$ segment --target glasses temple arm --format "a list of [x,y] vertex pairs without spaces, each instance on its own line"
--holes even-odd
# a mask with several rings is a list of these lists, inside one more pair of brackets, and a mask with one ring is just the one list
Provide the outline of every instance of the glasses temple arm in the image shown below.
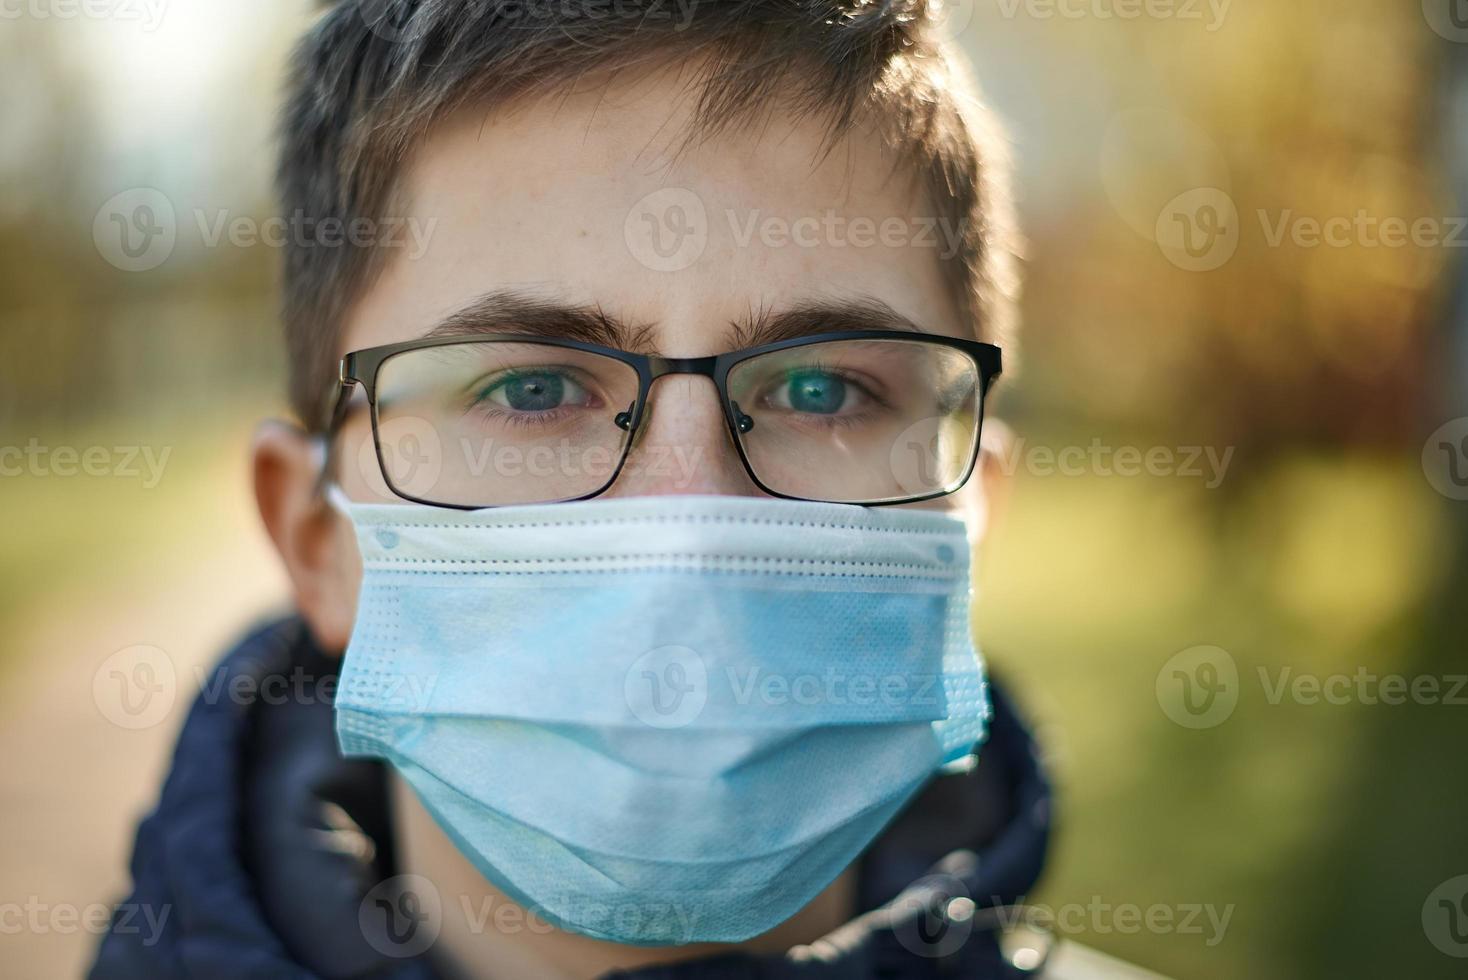
[[335,462],[335,438],[347,414],[350,401],[356,385],[354,381],[342,379],[338,392],[327,426],[319,438],[322,443],[322,460],[314,491],[317,496],[323,496],[332,480]]

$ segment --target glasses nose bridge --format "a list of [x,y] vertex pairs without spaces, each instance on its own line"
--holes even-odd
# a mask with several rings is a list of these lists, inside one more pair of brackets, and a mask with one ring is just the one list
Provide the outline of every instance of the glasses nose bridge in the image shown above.
[[685,358],[672,358],[651,355],[647,359],[648,370],[646,386],[628,427],[632,430],[634,443],[641,441],[641,437],[647,432],[649,419],[652,413],[651,403],[657,382],[663,378],[680,375],[702,376],[709,379],[715,390],[716,403],[721,417],[726,417],[725,393],[717,378],[717,356]]
[[717,377],[718,356],[683,358],[673,358],[658,356],[647,356],[647,375],[642,397],[629,418],[619,418],[618,425],[631,430],[636,437],[646,431],[645,421],[650,414],[654,386],[662,378],[677,375],[694,375],[708,378],[714,386],[720,414],[726,414],[724,403],[727,397]]
[[[649,356],[647,362],[649,370],[643,396],[635,407],[635,416],[626,425],[619,417],[618,426],[629,430],[624,452],[624,461],[648,451],[648,445],[667,446],[677,445],[694,454],[693,460],[706,451],[714,453],[723,461],[714,466],[714,472],[727,474],[728,461],[742,457],[737,442],[728,428],[729,409],[726,404],[726,396],[716,374],[717,357],[669,358]],[[695,423],[688,417],[674,415],[679,421],[669,421],[671,429],[662,429],[657,443],[648,443],[655,429],[662,428],[654,421],[658,414],[653,407],[656,385],[662,379],[680,375],[705,376],[713,389],[715,417],[702,416],[701,423]],[[739,480],[729,480],[726,485],[710,485],[700,493],[740,493]],[[625,488],[629,482],[625,476],[616,480]],[[735,462],[734,466],[741,474],[748,473]],[[696,399],[691,390],[699,386],[689,382],[690,395]],[[704,431],[702,424],[711,424],[714,428]],[[703,414],[696,408],[695,417]]]
[[662,377],[675,374],[687,374],[700,375],[715,380],[716,374],[717,356],[708,356],[688,358],[672,358],[653,356],[648,358],[650,381],[655,381]]

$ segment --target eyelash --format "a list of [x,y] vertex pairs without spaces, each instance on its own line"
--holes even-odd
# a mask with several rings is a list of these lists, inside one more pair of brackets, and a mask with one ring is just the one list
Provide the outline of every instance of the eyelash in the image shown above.
[[500,409],[496,406],[493,410],[481,409],[480,414],[486,418],[497,421],[508,426],[530,428],[549,425],[562,420],[562,414],[559,409],[545,412],[508,412]]

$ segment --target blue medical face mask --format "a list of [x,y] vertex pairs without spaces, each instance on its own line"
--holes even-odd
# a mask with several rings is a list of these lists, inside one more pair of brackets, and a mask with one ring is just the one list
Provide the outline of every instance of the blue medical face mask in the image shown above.
[[984,735],[988,706],[982,665],[970,641],[968,544],[963,523],[938,513],[750,498],[681,496],[607,500],[462,512],[416,506],[344,504],[356,527],[366,573],[336,703],[337,732],[344,754],[384,758],[398,770],[456,845],[497,888],[554,925],[588,936],[637,945],[744,940],[775,927],[806,905],[851,863],[933,774],[948,764],[966,764]]

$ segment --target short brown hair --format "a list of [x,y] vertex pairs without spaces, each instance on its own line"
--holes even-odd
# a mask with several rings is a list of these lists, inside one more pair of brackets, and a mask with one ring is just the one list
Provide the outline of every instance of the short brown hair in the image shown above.
[[[656,59],[701,61],[691,138],[709,135],[772,104],[825,118],[832,143],[860,120],[871,120],[924,184],[933,207],[959,231],[959,248],[946,261],[959,306],[984,340],[1008,341],[1014,290],[1010,217],[1003,144],[993,120],[974,100],[923,0],[484,0],[482,0],[346,0],[332,5],[299,45],[292,61],[277,178],[282,208],[309,228],[383,219],[410,154],[434,124],[463,105],[493,105],[570,84],[591,72],[628,70]],[[335,377],[335,349],[347,310],[381,267],[383,249],[337,237],[332,248],[294,239],[285,249],[283,314],[289,358],[291,406],[313,432],[325,426]]]

